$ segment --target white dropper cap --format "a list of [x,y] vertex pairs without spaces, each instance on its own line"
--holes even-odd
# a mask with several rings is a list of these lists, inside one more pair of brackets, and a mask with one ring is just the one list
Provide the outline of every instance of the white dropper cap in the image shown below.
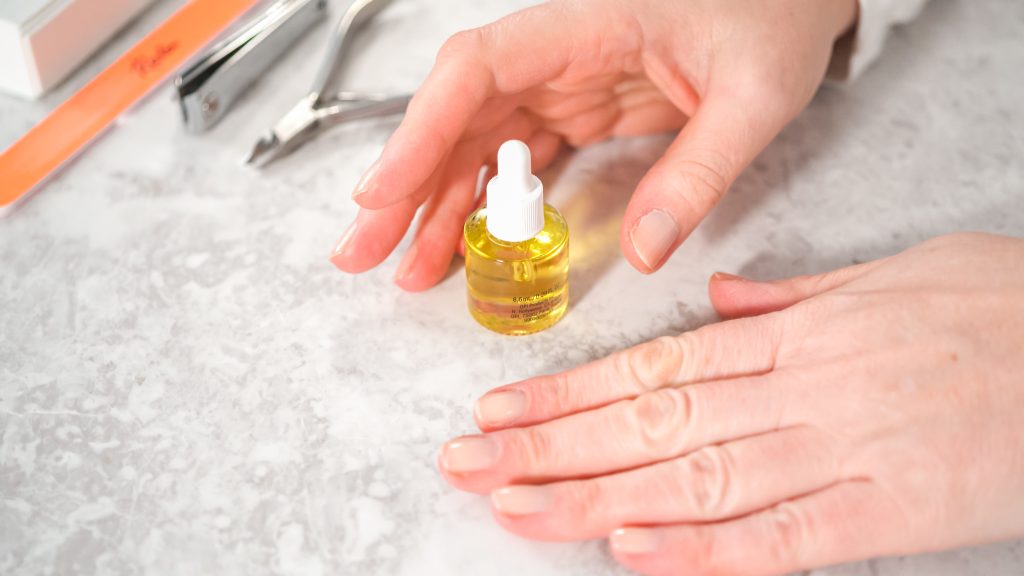
[[521,242],[535,237],[544,228],[544,209],[543,186],[540,180],[532,174],[530,152],[526,144],[517,140],[511,140],[504,143],[499,149],[497,156],[497,174],[487,184],[487,229],[491,235],[505,242]]

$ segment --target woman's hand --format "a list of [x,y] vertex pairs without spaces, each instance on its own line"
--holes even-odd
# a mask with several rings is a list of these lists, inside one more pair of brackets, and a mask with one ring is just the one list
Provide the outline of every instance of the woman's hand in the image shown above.
[[683,128],[675,142],[639,184],[622,222],[621,245],[628,260],[642,272],[656,271],[716,203],[741,171],[811,99],[827,69],[833,43],[856,20],[857,0],[611,0],[565,1],[530,8],[484,27],[455,35],[444,45],[429,76],[412,101],[405,118],[376,163],[358,184],[353,196],[363,209],[335,248],[331,261],[346,272],[361,272],[376,266],[392,252],[410,225],[418,207],[426,203],[415,240],[399,266],[395,281],[406,290],[423,290],[441,280],[460,241],[463,221],[477,203],[474,194],[480,166],[493,163],[497,148],[505,139],[521,139],[531,146],[537,170],[550,163],[563,143],[579,146],[617,136],[649,134]]
[[534,539],[565,540],[610,537],[615,557],[632,569],[654,574],[772,574],[881,555],[914,553],[1024,536],[1024,240],[965,233],[932,240],[896,256],[821,275],[762,283],[716,274],[709,287],[712,302],[722,316],[738,318],[673,337],[664,337],[570,371],[504,386],[485,395],[476,406],[477,421],[486,434],[455,439],[443,448],[438,463],[449,482],[465,491],[490,492],[495,516],[507,530]]

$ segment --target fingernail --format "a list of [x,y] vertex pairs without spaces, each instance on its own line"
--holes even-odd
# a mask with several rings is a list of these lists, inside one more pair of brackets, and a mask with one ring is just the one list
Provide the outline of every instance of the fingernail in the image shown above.
[[379,169],[380,161],[379,157],[367,170],[360,179],[355,188],[352,194],[352,198],[355,198],[370,191],[373,179],[374,179]]
[[475,472],[487,469],[497,461],[498,453],[498,448],[494,441],[483,435],[476,435],[462,437],[454,440],[445,445],[442,457],[442,464],[447,471],[457,473]]
[[668,251],[675,243],[679,234],[679,229],[674,219],[666,212],[658,208],[649,212],[640,219],[630,233],[630,238],[636,252],[647,267],[653,270],[662,262]]
[[627,554],[648,554],[654,552],[660,548],[663,537],[660,530],[643,528],[621,528],[612,532],[609,539],[611,547],[616,551]]
[[395,282],[401,282],[410,276],[417,256],[417,245],[414,244],[404,256],[395,274],[394,278]]
[[357,222],[353,222],[352,224],[339,240],[332,251],[331,258],[332,261],[347,256],[347,250],[357,228]]
[[491,495],[492,502],[496,510],[504,515],[522,516],[540,513],[550,508],[552,500],[551,489],[545,486],[511,486],[495,490]]
[[736,282],[745,282],[748,280],[744,277],[740,276],[722,272],[716,272],[712,275],[712,279],[717,281]]
[[518,390],[505,390],[487,394],[478,400],[476,404],[476,410],[477,420],[481,423],[493,426],[506,424],[516,421],[524,414],[526,407],[526,397],[524,393]]

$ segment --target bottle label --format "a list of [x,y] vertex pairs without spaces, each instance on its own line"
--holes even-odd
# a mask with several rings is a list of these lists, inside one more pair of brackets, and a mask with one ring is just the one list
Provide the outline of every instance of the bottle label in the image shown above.
[[561,304],[565,292],[559,293],[559,288],[555,287],[551,287],[539,293],[527,296],[515,297],[512,298],[513,307],[510,314],[510,318],[528,322],[545,316],[549,314]]

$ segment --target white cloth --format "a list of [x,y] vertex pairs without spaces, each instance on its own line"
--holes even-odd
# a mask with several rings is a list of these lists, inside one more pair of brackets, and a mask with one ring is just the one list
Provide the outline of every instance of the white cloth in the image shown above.
[[928,0],[860,0],[859,19],[855,30],[839,41],[836,46],[830,71],[830,76],[837,79],[854,79],[866,70],[880,55],[891,27],[914,20]]

